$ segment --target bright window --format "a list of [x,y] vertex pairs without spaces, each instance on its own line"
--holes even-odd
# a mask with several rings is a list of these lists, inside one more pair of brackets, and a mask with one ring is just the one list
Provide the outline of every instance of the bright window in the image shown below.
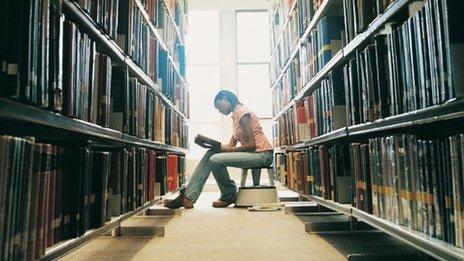
[[189,63],[193,64],[204,63],[219,63],[220,46],[219,45],[220,38],[219,19],[219,11],[191,11],[189,14],[189,23],[187,41],[187,45],[189,56]]
[[270,57],[270,38],[268,18],[269,19],[267,12],[263,11],[238,11],[236,16],[237,32],[237,60],[239,63],[256,62],[268,62]]
[[270,37],[268,19],[268,13],[265,11],[236,11],[237,52],[237,91],[240,98],[243,102],[261,118],[267,118],[272,117],[272,100],[270,86],[269,57],[270,57]]
[[201,158],[205,150],[193,143],[194,136],[199,133],[215,138],[220,137],[221,130],[220,119],[220,114],[215,110],[213,102],[214,97],[221,87],[220,40],[220,16],[218,10],[208,11],[189,11],[189,22],[187,39],[186,43],[189,67],[187,72],[188,80],[190,87],[190,125],[189,140],[191,144],[189,158],[196,159]]
[[272,95],[270,90],[269,69],[267,62],[266,64],[238,64],[238,72],[237,76],[238,80],[238,95],[244,104],[253,111],[260,117],[272,117],[271,111],[272,99]]

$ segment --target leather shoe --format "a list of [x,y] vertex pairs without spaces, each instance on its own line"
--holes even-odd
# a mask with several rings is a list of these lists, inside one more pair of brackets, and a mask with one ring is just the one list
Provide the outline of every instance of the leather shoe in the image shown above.
[[217,208],[225,208],[232,204],[234,204],[237,198],[238,193],[236,193],[231,199],[227,201],[223,201],[219,199],[215,201],[212,203],[212,207]]
[[194,202],[192,202],[189,198],[185,197],[183,199],[183,207],[186,209],[190,209],[194,208]]
[[191,209],[194,207],[194,203],[191,200],[184,196],[179,196],[173,200],[167,200],[163,201],[163,206],[171,209],[175,209],[183,207],[186,209]]

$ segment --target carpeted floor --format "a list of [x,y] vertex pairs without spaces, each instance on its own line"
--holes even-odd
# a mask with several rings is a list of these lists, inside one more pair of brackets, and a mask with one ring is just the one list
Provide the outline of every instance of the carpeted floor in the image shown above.
[[[224,209],[215,209],[211,207],[211,202],[219,196],[216,185],[209,183],[193,210],[184,210],[181,216],[176,216],[167,223],[165,237],[101,237],[62,258],[64,260],[90,260],[94,261],[139,260],[345,260],[351,249],[358,252],[368,248],[375,240],[381,244],[375,250],[381,249],[386,235],[379,233],[380,238],[376,237],[365,237],[358,235],[330,235],[326,236],[305,233],[302,219],[290,214],[284,214],[284,211],[272,212],[250,212],[245,209],[228,208]],[[406,247],[401,243],[390,238],[387,249],[392,246],[402,248]]]

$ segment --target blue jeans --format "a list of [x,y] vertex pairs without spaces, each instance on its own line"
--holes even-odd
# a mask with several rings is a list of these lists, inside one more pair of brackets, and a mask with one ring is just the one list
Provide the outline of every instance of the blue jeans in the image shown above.
[[229,201],[234,197],[237,191],[237,187],[234,181],[230,177],[226,167],[247,168],[265,166],[271,165],[273,160],[273,151],[257,152],[216,152],[212,150],[208,150],[203,157],[195,169],[191,176],[184,195],[193,202],[196,202],[201,193],[210,173],[212,172],[221,192],[220,201]]

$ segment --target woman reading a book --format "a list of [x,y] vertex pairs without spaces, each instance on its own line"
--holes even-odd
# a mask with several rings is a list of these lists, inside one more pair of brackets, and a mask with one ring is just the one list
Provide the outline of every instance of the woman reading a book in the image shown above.
[[222,90],[216,96],[214,100],[214,106],[221,113],[225,115],[231,114],[233,122],[233,134],[228,144],[220,144],[218,149],[211,149],[207,151],[195,169],[191,176],[188,184],[184,190],[181,190],[179,197],[169,202],[165,202],[165,206],[172,208],[180,208],[178,207],[192,208],[202,191],[205,183],[211,172],[212,172],[217,183],[220,189],[221,195],[219,199],[213,202],[213,207],[226,207],[235,202],[237,191],[237,187],[234,181],[230,177],[226,167],[247,168],[267,166],[271,165],[273,160],[273,147],[265,136],[263,132],[257,116],[250,110],[241,104],[236,95],[231,92],[226,90]]

